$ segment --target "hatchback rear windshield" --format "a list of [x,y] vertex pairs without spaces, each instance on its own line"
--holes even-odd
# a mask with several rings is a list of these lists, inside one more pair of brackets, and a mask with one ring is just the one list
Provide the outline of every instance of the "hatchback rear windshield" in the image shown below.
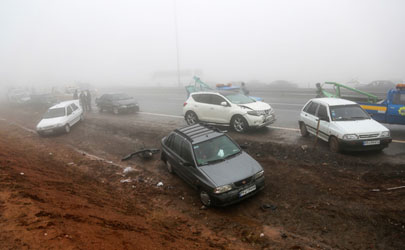
[[44,114],[43,118],[46,119],[52,118],[61,117],[65,116],[65,108],[55,108],[51,109],[47,109],[49,110]]
[[366,112],[358,105],[344,105],[340,106],[331,106],[330,109],[330,114],[333,121],[339,121],[358,120],[368,119],[370,118],[367,112]]
[[242,94],[236,93],[222,93],[229,101],[235,104],[246,104],[255,102],[256,101],[247,96]]
[[230,139],[225,135],[224,135],[193,145],[193,149],[197,163],[199,166],[211,164],[218,162],[223,161],[241,152],[240,148]]

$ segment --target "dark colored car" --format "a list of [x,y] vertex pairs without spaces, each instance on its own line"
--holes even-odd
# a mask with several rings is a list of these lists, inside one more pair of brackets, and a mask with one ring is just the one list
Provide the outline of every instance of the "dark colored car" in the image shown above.
[[264,172],[260,164],[240,148],[232,139],[222,132],[214,128],[206,125],[196,124],[194,125],[175,130],[161,140],[162,152],[161,158],[165,163],[170,173],[175,173],[199,192],[201,202],[206,206],[216,205],[223,206],[238,202],[257,193],[264,188],[265,183],[264,178]]
[[96,104],[101,112],[105,110],[110,111],[111,111],[115,114],[121,113],[124,112],[137,112],[139,111],[139,107],[138,103],[134,100],[134,98],[126,94],[122,93],[118,93],[116,94],[105,94],[95,100]]

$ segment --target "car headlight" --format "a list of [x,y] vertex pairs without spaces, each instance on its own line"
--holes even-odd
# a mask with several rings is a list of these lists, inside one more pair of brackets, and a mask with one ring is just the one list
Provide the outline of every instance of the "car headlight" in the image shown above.
[[259,171],[259,172],[255,174],[254,178],[257,179],[263,176],[264,174],[264,170],[263,170]]
[[228,191],[232,189],[231,185],[223,185],[225,186],[221,186],[214,189],[214,193],[217,194],[223,193]]
[[246,112],[250,115],[257,116],[259,116],[258,112],[253,110],[254,111],[250,111]]
[[343,139],[346,140],[354,140],[358,139],[358,136],[355,134],[347,134],[343,136]]
[[390,131],[384,131],[381,133],[381,137],[389,137],[390,135]]

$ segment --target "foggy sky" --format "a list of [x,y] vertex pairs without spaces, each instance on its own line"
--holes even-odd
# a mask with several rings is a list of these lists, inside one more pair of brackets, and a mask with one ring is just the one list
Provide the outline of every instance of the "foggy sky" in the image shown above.
[[[397,0],[314,0],[310,1],[292,0],[268,1],[208,0],[202,1],[176,0],[180,70],[200,70],[204,80],[223,82],[242,80],[246,81],[255,80],[266,82],[283,79],[305,84],[326,81],[345,82],[355,78],[364,83],[380,79],[405,79],[405,1]],[[119,0],[0,0],[0,85],[68,84],[75,81],[88,82],[97,85],[119,84],[124,85],[134,84],[175,83],[175,78],[153,79],[153,74],[157,72],[173,72],[177,71],[174,0],[125,1]],[[182,83],[186,84],[191,80],[183,76]]]

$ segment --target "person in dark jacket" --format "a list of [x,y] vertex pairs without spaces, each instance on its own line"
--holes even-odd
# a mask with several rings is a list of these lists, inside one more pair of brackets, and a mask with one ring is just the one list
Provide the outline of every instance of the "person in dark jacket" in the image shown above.
[[78,90],[77,89],[74,91],[73,98],[75,100],[77,100],[79,98],[78,94]]
[[249,91],[246,86],[244,82],[241,83],[241,89],[240,87],[241,92],[245,95],[249,95]]
[[87,111],[91,111],[91,94],[89,90],[86,90],[86,107]]
[[79,95],[79,101],[81,106],[84,112],[85,110],[86,112],[87,103],[86,105],[87,100],[86,96],[84,92],[85,91],[81,91]]

